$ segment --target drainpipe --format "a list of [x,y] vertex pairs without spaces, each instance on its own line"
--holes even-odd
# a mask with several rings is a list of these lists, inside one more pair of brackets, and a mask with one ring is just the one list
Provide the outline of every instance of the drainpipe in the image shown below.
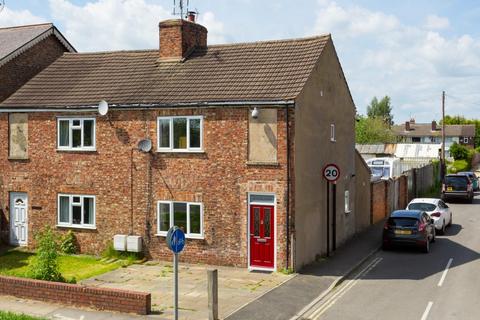
[[288,104],[285,106],[286,118],[286,132],[287,154],[287,188],[286,211],[286,269],[288,270],[290,262],[290,219],[290,150],[289,127]]

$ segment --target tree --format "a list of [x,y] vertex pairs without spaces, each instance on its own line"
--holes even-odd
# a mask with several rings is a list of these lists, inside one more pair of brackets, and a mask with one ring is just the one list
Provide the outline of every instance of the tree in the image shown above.
[[374,97],[371,102],[367,107],[367,114],[369,118],[378,118],[384,121],[389,127],[393,125],[393,116],[391,113],[392,111],[391,100],[389,96],[384,96],[379,102],[377,98],[378,97]]
[[357,116],[357,120],[355,128],[356,132],[356,143],[363,144],[386,143],[395,143],[395,136],[391,130],[388,124],[379,118],[373,118],[362,116]]
[[450,155],[456,160],[467,160],[469,153],[468,148],[455,142],[455,143],[452,144],[449,149]]

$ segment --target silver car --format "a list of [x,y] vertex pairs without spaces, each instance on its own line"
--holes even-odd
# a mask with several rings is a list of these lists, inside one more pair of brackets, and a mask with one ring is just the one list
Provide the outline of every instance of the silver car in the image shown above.
[[430,198],[415,198],[407,205],[407,210],[419,210],[424,211],[434,220],[434,224],[437,231],[441,234],[445,234],[446,227],[452,225],[452,211],[445,202],[440,199]]

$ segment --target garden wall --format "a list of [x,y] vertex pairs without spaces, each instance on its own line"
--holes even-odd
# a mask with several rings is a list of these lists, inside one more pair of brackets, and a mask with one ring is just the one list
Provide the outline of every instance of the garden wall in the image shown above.
[[130,291],[115,289],[100,288],[77,285],[20,278],[0,276],[0,295],[8,295],[23,298],[83,307],[88,307],[101,310],[107,310],[145,315],[151,313],[151,294],[147,293]]

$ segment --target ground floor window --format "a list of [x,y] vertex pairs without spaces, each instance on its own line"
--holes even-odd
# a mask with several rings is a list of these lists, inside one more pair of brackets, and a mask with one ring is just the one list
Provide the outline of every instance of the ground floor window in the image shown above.
[[71,227],[88,228],[95,228],[95,197],[88,195],[74,195],[60,194],[58,197],[58,225],[61,226]]
[[182,229],[185,233],[186,237],[193,238],[203,238],[203,205],[200,203],[165,201],[159,201],[157,208],[158,215],[157,220],[157,233],[160,235],[166,235],[170,227],[176,226]]

